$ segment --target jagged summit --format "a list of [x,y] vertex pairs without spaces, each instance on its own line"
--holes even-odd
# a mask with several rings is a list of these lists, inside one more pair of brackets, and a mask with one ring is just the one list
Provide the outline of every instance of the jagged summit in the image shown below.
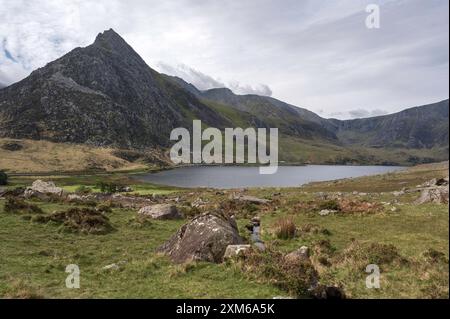
[[35,71],[28,78],[0,91],[0,137],[44,139],[56,142],[70,142],[121,147],[142,148],[167,145],[170,141],[169,137],[172,129],[179,126],[188,127],[192,125],[190,115],[212,126],[223,127],[227,122],[223,117],[203,104],[197,97],[174,84],[149,67],[144,61],[122,37],[111,29],[98,35],[94,43],[84,48],[77,48],[60,58]]
[[93,44],[95,46],[103,48],[117,53],[128,54],[132,52],[135,53],[134,49],[130,46],[128,44],[122,37],[111,28],[110,29],[98,34]]

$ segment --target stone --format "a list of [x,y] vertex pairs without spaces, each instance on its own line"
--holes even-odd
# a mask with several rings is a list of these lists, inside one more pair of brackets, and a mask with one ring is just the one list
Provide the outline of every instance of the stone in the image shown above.
[[398,197],[403,195],[406,193],[403,191],[395,191],[391,193],[396,197]]
[[426,188],[422,190],[420,196],[415,202],[415,204],[433,203],[444,204],[448,204],[449,202],[449,190],[448,186],[444,186],[442,187]]
[[206,213],[196,217],[181,227],[166,243],[159,247],[158,251],[167,255],[174,263],[182,263],[190,261],[204,261],[216,263],[222,262],[226,250],[229,245],[240,245],[244,243],[239,233],[237,225],[234,218],[219,214],[210,213]]
[[307,246],[303,246],[298,249],[292,252],[287,254],[284,258],[289,261],[295,261],[299,260],[304,261],[308,261],[310,256],[310,251],[308,247]]
[[83,198],[83,197],[77,194],[69,194],[67,197],[67,198],[69,201],[76,200],[82,200]]
[[28,187],[25,191],[24,196],[28,197],[39,194],[54,194],[59,196],[63,196],[64,191],[61,187],[56,187],[55,183],[51,181],[46,182],[41,180],[37,180],[33,182],[31,187]]
[[321,210],[319,213],[320,216],[326,216],[330,214],[338,212],[336,210],[332,210],[324,209],[325,210]]
[[162,220],[181,219],[182,217],[176,206],[169,204],[157,204],[155,205],[142,207],[138,212],[138,215],[149,217],[153,219]]
[[263,199],[252,196],[244,195],[237,195],[239,196],[234,196],[233,199],[238,201],[251,203],[254,204],[265,204],[270,203],[270,200],[266,199]]
[[115,263],[102,267],[102,270],[119,270],[120,268],[120,266]]
[[227,259],[239,256],[243,254],[246,250],[250,249],[251,245],[228,245],[225,251],[224,257],[222,258]]

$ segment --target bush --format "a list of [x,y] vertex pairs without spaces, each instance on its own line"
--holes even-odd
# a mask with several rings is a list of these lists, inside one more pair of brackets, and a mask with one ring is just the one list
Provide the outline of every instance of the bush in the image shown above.
[[112,183],[98,182],[96,185],[97,189],[98,187],[102,193],[115,193],[119,191],[121,187],[119,185]]
[[258,279],[262,278],[271,283],[297,297],[306,297],[310,295],[309,289],[317,283],[318,275],[311,263],[307,261],[303,261],[299,259],[293,260],[287,260],[281,252],[275,251],[268,247],[264,253],[253,249],[244,253],[241,266],[245,272],[251,276],[258,276]]
[[31,220],[35,222],[46,223],[50,221],[60,224],[69,231],[91,234],[105,234],[114,230],[107,217],[102,213],[92,209],[86,208],[72,208],[66,211],[56,212],[49,215],[36,217]]
[[4,211],[7,213],[19,213],[38,214],[42,214],[43,212],[38,206],[31,204],[29,204],[22,200],[16,198],[10,197],[9,197],[6,202],[4,207]]
[[7,185],[8,179],[8,178],[7,174],[3,171],[0,170],[0,185]]
[[92,192],[92,189],[84,185],[80,185],[80,186],[76,188],[75,192],[78,193],[83,194],[87,194]]
[[295,237],[296,233],[296,226],[292,218],[285,217],[278,220],[275,224],[275,234],[278,239],[290,239]]
[[341,209],[340,205],[339,204],[336,200],[330,200],[320,203],[319,208],[321,210],[329,210],[340,211]]

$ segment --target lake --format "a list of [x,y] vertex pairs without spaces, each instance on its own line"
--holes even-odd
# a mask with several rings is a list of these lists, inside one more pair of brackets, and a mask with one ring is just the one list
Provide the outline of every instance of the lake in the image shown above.
[[380,174],[400,170],[404,167],[386,166],[350,166],[328,165],[308,165],[306,166],[280,166],[276,174],[270,175],[259,175],[259,167],[233,166],[207,166],[185,167],[162,171],[155,173],[148,173],[133,176],[138,180],[156,184],[191,188],[198,187],[223,188],[268,187],[293,187],[302,185],[311,182],[324,181]]

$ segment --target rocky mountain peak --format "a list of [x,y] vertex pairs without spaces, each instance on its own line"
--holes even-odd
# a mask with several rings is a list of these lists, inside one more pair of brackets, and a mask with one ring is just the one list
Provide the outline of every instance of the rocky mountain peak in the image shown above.
[[110,29],[98,34],[93,44],[93,46],[104,49],[122,55],[136,54],[132,47],[128,45],[126,41],[117,33],[111,28]]

